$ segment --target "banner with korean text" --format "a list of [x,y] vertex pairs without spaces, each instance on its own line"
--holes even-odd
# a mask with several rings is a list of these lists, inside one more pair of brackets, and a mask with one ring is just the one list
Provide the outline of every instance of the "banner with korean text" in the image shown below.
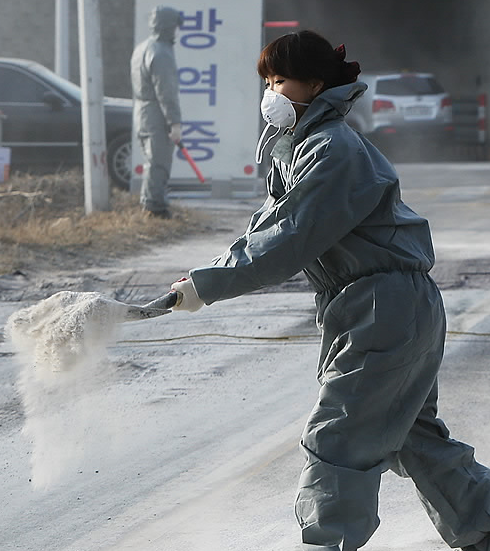
[[[179,87],[182,116],[182,142],[196,163],[206,179],[217,180],[258,179],[258,168],[255,162],[255,149],[259,135],[261,90],[259,77],[256,72],[256,64],[262,45],[262,0],[249,0],[243,2],[236,0],[179,0],[173,5],[170,0],[162,5],[175,8],[182,13],[184,21],[177,35],[175,46],[176,59],[179,70]],[[149,37],[148,16],[154,6],[163,4],[154,0],[135,0],[135,45]],[[171,176],[172,180],[197,178],[181,151],[176,147]],[[132,179],[141,181],[142,167],[142,155],[137,140],[133,137],[133,166]],[[132,182],[132,189],[140,188]]]

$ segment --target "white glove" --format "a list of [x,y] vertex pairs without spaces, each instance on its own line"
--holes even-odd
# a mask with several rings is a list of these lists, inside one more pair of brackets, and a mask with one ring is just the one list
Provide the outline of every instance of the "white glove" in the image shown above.
[[175,306],[172,307],[172,310],[194,312],[200,309],[205,303],[199,298],[192,282],[192,279],[182,278],[182,279],[172,284],[171,288],[179,293],[179,298]]
[[181,141],[181,135],[182,133],[181,128],[181,124],[180,123],[176,123],[171,125],[171,129],[169,135],[170,139],[176,144]]

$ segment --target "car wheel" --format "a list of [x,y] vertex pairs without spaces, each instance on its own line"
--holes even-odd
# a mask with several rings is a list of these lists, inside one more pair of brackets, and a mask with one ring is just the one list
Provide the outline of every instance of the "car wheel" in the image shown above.
[[130,190],[130,183],[132,167],[132,138],[130,133],[125,133],[114,138],[108,145],[108,167],[109,175],[113,183],[118,187],[125,190]]

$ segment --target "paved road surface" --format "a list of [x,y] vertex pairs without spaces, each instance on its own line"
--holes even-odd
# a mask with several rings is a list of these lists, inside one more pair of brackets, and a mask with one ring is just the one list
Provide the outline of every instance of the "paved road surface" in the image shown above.
[[[73,453],[58,483],[43,491],[33,490],[29,460],[33,447],[21,433],[23,416],[15,384],[17,373],[9,343],[0,343],[0,419],[2,510],[0,514],[0,550],[5,551],[178,551],[183,550],[298,551],[298,533],[292,511],[296,483],[303,460],[296,447],[305,420],[316,398],[315,368],[319,339],[315,329],[313,298],[297,281],[293,294],[280,288],[271,293],[255,294],[205,308],[195,314],[174,314],[150,321],[123,324],[117,343],[111,347],[106,383],[87,397],[74,395],[63,411],[66,421],[51,438]],[[488,282],[490,251],[490,165],[406,165],[398,167],[402,178],[404,200],[431,220],[438,258],[436,274],[442,286],[449,317],[447,352],[441,378],[440,411],[455,437],[476,445],[478,459],[490,465],[489,374],[490,320],[490,288]],[[100,284],[136,300],[160,290],[191,267],[219,253],[237,230],[228,221],[221,232],[170,246],[134,261],[125,260],[102,276]],[[388,473],[383,476],[380,511],[382,526],[364,549],[368,551],[434,551],[445,548],[419,505],[411,482]],[[234,201],[237,225],[242,223],[260,200]],[[21,303],[0,302],[0,326]],[[216,215],[229,204],[207,202]]]

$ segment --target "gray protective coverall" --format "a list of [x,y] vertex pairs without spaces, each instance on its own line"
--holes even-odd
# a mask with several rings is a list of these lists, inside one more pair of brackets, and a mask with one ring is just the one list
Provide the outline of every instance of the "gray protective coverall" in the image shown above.
[[473,448],[449,438],[449,431],[437,417],[437,376],[443,353],[445,334],[445,315],[440,293],[428,273],[435,261],[428,223],[401,202],[397,173],[384,156],[363,137],[350,128],[342,118],[367,86],[357,83],[327,90],[312,102],[294,130],[282,136],[272,151],[274,162],[268,178],[269,196],[262,208],[253,215],[245,234],[210,265],[190,271],[198,295],[207,304],[280,283],[303,269],[316,291],[317,321],[323,333],[317,374],[321,386],[318,400],[304,430],[301,446],[308,460],[300,478],[296,509],[305,548],[311,551],[353,551],[365,544],[378,526],[377,506],[381,473],[388,469],[413,479],[424,507],[445,541],[451,546],[488,551],[490,524],[490,471],[475,461]]
[[141,203],[144,209],[153,212],[159,213],[168,211],[167,184],[171,171],[174,144],[168,136],[172,124],[181,123],[181,116],[179,100],[179,80],[173,46],[176,28],[182,24],[181,14],[176,9],[165,7],[155,7],[151,13],[149,23],[151,33],[150,37],[135,48],[131,60],[131,75],[134,101],[133,122],[145,159],[145,168],[141,191]]

